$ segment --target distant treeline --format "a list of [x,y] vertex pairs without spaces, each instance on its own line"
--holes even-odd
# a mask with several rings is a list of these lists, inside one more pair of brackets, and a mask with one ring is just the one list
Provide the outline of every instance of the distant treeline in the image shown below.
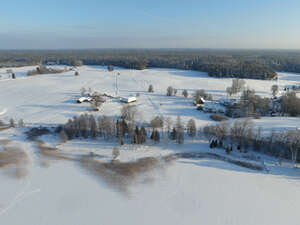
[[276,79],[277,76],[276,71],[294,72],[300,73],[300,51],[258,50],[215,50],[199,49],[197,50],[185,49],[100,49],[96,50],[22,50],[0,51],[0,66],[18,66],[31,65],[39,63],[52,63],[69,65],[73,65],[76,61],[80,60],[86,65],[111,65],[140,70],[150,67],[163,68],[175,68],[179,69],[200,71],[207,72],[210,76],[221,77],[231,77],[261,79]]

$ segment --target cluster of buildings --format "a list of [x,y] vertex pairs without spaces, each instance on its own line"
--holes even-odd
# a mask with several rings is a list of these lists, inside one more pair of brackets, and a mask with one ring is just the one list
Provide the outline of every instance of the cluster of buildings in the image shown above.
[[221,101],[209,101],[202,98],[200,98],[200,100],[196,103],[195,101],[194,104],[197,108],[197,110],[201,110],[205,112],[212,113],[225,113],[226,111],[226,104],[229,104],[229,101],[228,103],[224,101],[220,100]]
[[[93,98],[92,95],[88,94],[87,96],[83,96],[77,99],[77,103],[92,102]],[[126,103],[132,103],[137,101],[137,98],[133,96],[129,97],[121,97],[119,98],[121,102]],[[116,98],[112,96],[104,93],[100,95],[100,100],[102,103],[106,102],[108,98]]]

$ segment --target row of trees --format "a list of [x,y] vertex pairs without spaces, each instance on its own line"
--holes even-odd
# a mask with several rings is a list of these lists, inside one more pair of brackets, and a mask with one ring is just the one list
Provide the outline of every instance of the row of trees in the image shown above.
[[77,66],[82,64],[91,65],[110,65],[119,66],[132,69],[144,69],[148,67],[173,68],[208,72],[210,76],[227,77],[252,78],[259,79],[274,79],[278,76],[275,71],[300,72],[300,51],[270,51],[248,50],[206,50],[202,49],[196,50],[180,50],[168,49],[152,50],[146,49],[134,50],[122,49],[118,50],[114,49],[100,50],[64,50],[18,51],[0,51],[0,65],[9,66],[16,66],[33,65],[50,62],[56,62],[59,64]]
[[16,122],[12,117],[9,121],[9,125],[8,125],[4,122],[1,120],[0,121],[0,127],[8,127],[6,126],[11,127],[19,127],[21,128],[25,126],[23,119],[20,119]]
[[229,96],[231,96],[241,92],[244,88],[246,83],[245,82],[243,79],[234,79],[232,80],[232,84],[231,86],[226,88],[226,91]]
[[[170,85],[167,89],[167,96],[173,96],[177,94],[177,89],[176,89],[171,86]],[[152,84],[150,84],[148,88],[148,92],[150,93],[154,93],[154,88]],[[189,94],[187,90],[185,88],[182,92],[182,95],[186,98],[187,98]]]
[[286,93],[278,98],[277,97],[279,90],[278,85],[273,85],[270,90],[274,99],[271,100],[270,98],[264,97],[257,95],[254,89],[245,88],[245,81],[240,79],[232,79],[232,85],[226,89],[228,95],[230,96],[241,92],[240,98],[239,102],[231,106],[227,106],[226,115],[230,117],[244,117],[255,116],[259,117],[262,116],[266,116],[273,112],[276,112],[282,115],[295,116],[300,115],[300,99],[297,95],[295,91],[286,92]]
[[167,138],[175,141],[180,144],[184,144],[184,137],[185,131],[188,136],[195,137],[197,132],[195,121],[193,119],[189,120],[185,128],[181,120],[180,116],[178,116],[175,125],[170,118],[165,118],[161,116],[157,116],[152,119],[147,127],[138,125],[135,121],[136,110],[137,109],[129,105],[127,105],[122,108],[122,118],[118,120],[105,116],[101,116],[96,118],[92,115],[85,114],[68,120],[66,124],[57,128],[56,132],[59,132],[63,141],[65,141],[80,137],[87,138],[91,137],[92,138],[101,137],[106,140],[117,138],[120,144],[124,144],[124,138],[130,139],[131,143],[136,144],[142,144],[146,142],[148,136],[157,143],[160,142],[162,135]]
[[227,150],[231,149],[235,146],[240,151],[246,152],[250,149],[277,157],[291,159],[295,163],[300,160],[300,155],[299,157],[298,151],[300,151],[300,130],[277,131],[273,130],[269,136],[262,136],[262,127],[255,128],[252,121],[248,118],[245,119],[237,120],[232,124],[227,123],[229,122],[223,122],[213,125],[207,126],[203,128],[203,133],[206,138],[212,143],[212,141],[218,141],[218,147],[221,147]]
[[[145,144],[148,138],[156,143],[160,142],[162,137],[166,137],[164,140],[170,139],[175,141],[179,144],[183,144],[185,134],[193,138],[197,135],[197,129],[194,119],[189,120],[185,127],[179,116],[174,124],[165,118],[158,116],[152,119],[150,123],[150,127],[140,126],[124,119],[118,120],[104,116],[96,118],[92,115],[85,114],[69,120],[64,126],[57,128],[57,132],[60,132],[61,139],[65,141],[81,137],[87,138],[89,137],[94,138],[101,137],[106,140],[114,139],[119,141],[120,145],[124,144],[124,139],[128,139],[133,144]],[[203,129],[199,130],[199,134],[204,136],[209,140],[211,147],[218,147],[226,149],[227,153],[230,153],[234,147],[241,152],[247,152],[252,149],[255,151],[260,152],[281,158],[292,159],[294,163],[300,160],[298,152],[300,149],[300,130],[278,131],[272,131],[269,136],[263,136],[261,127],[255,128],[252,121],[248,118],[245,119],[237,120],[231,124],[227,122],[221,122],[214,125],[205,126]],[[162,131],[167,126],[167,132]]]
[[297,98],[296,92],[288,92],[281,97],[280,102],[281,107],[281,111],[283,114],[287,114],[287,115],[295,117],[300,115],[300,99],[298,96]]
[[176,89],[171,86],[170,85],[167,89],[167,91],[166,95],[169,96],[175,96],[177,93],[177,89]]
[[39,66],[38,68],[37,66],[35,70],[31,70],[27,72],[28,77],[29,76],[38,75],[45,74],[49,74],[60,73],[65,72],[65,70],[56,68],[52,68],[44,66]]

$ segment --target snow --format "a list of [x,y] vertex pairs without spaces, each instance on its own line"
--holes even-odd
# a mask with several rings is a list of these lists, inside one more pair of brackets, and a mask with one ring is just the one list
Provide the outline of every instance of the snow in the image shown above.
[[264,133],[269,133],[273,130],[276,131],[295,130],[299,128],[300,126],[300,119],[296,117],[262,117],[261,119],[257,119],[253,120],[254,123],[256,127],[262,127]]
[[[269,171],[256,171],[244,168],[218,160],[205,158],[199,159],[180,159],[140,174],[133,181],[129,176],[128,193],[121,192],[119,186],[111,184],[107,179],[107,174],[98,176],[85,167],[78,161],[49,159],[38,153],[37,143],[28,141],[23,132],[28,128],[12,128],[0,132],[0,152],[4,145],[19,147],[26,152],[29,158],[29,174],[26,178],[18,179],[14,177],[14,167],[0,168],[0,224],[18,225],[22,224],[57,225],[89,224],[154,224],[257,225],[298,225],[300,218],[298,211],[300,202],[300,170],[292,168],[291,162],[285,161],[279,167],[277,159],[255,153],[255,157],[262,159]],[[109,72],[102,66],[83,66],[78,68],[80,76],[74,76],[74,70],[60,74],[42,75],[27,77],[26,72],[36,67],[13,68],[17,79],[13,80],[6,76],[6,68],[0,68],[0,112],[7,112],[0,115],[1,120],[7,121],[11,118],[17,120],[23,118],[27,126],[54,125],[64,123],[70,118],[84,113],[120,117],[120,110],[123,105],[118,99],[109,99],[104,103],[99,112],[92,112],[88,103],[77,104],[76,100],[80,97],[80,88],[90,88],[100,93],[115,93],[115,73],[121,73],[118,77],[119,96],[133,96],[140,94],[136,103],[140,115],[138,119],[140,123],[147,122],[156,115],[170,116],[174,122],[179,114],[184,122],[194,118],[198,126],[216,122],[211,121],[208,114],[196,110],[192,103],[191,94],[198,89],[204,89],[218,99],[226,99],[226,87],[231,85],[231,79],[211,78],[204,73],[171,69],[149,69],[140,71],[115,68],[115,72]],[[179,152],[211,152],[226,156],[224,150],[210,150],[206,141],[186,139],[183,146],[170,142],[165,144],[162,137],[162,142],[158,144],[147,143],[143,146],[133,146],[128,143],[121,147],[119,159],[122,163],[130,162],[146,157],[160,157]],[[80,139],[61,144],[56,136],[46,135],[42,138],[48,145],[58,147],[61,153],[76,155],[87,155],[92,151],[98,156],[97,160],[102,163],[110,162],[113,148],[118,143],[100,140]],[[300,125],[299,118],[263,117],[253,122],[258,126],[262,126],[266,132],[276,129],[297,129]],[[263,96],[271,96],[270,88],[278,81],[246,80],[246,84]],[[280,72],[278,82],[281,87],[300,83],[300,75]],[[179,90],[176,96],[166,97],[166,90],[169,85]],[[230,157],[239,158],[250,155],[234,152]],[[190,96],[186,99],[180,94],[186,88]],[[154,93],[147,93],[150,83],[154,86]]]
[[282,224],[297,225],[300,218],[298,211],[300,197],[299,182],[288,178],[274,176],[267,174],[253,173],[245,169],[214,160],[179,160],[164,171],[156,171],[152,174],[154,181],[146,184],[142,183],[137,183],[133,185],[129,196],[121,195],[115,190],[68,162],[59,162],[49,168],[36,168],[30,176],[30,183],[26,185],[26,181],[10,181],[1,185],[1,189],[5,194],[5,202],[1,197],[2,203],[9,202],[15,194],[25,189],[25,196],[8,211],[0,216],[1,223],[6,224],[92,224],[118,224],[122,223],[141,224],[204,224],[211,225],[220,224],[237,225],[242,224],[249,225],[259,224],[263,225],[276,224]]
[[[88,66],[79,67],[80,76],[74,76],[74,70],[59,74],[43,75],[24,77],[28,70],[34,69],[36,67],[29,67],[13,68],[17,78],[16,80],[8,79],[1,80],[0,101],[0,109],[6,108],[7,113],[0,118],[6,120],[13,118],[18,119],[22,118],[26,121],[35,124],[52,124],[63,123],[73,116],[85,113],[89,113],[89,104],[75,104],[76,100],[80,97],[80,90],[82,87],[89,88],[100,93],[114,93],[115,87],[115,73],[121,73],[118,77],[119,96],[132,96],[139,92],[140,96],[137,103],[138,108],[141,113],[141,121],[148,121],[156,115],[160,115],[169,116],[175,119],[177,115],[181,115],[184,122],[193,117],[199,126],[209,123],[208,114],[197,111],[193,105],[191,97],[194,91],[198,89],[204,89],[218,99],[222,98],[226,98],[226,87],[231,85],[231,79],[211,78],[205,73],[190,71],[186,71],[171,69],[149,69],[141,71],[131,70],[116,68],[114,72],[108,72],[105,67],[97,66],[92,67]],[[246,85],[255,89],[257,93],[266,96],[270,96],[270,89],[273,84],[277,84],[277,81],[246,80]],[[99,113],[113,116],[119,116],[122,105],[117,101],[111,100],[103,105]],[[279,85],[284,86],[288,84],[297,84],[300,79],[296,74],[280,73]],[[178,90],[177,96],[167,97],[166,90],[168,86],[172,86]],[[183,89],[187,89],[190,97],[186,100],[181,93]],[[154,85],[155,93],[148,93],[147,90],[150,84]],[[6,69],[2,68],[0,72],[5,73]]]
[[5,114],[7,110],[5,109],[1,110],[0,111],[0,116]]

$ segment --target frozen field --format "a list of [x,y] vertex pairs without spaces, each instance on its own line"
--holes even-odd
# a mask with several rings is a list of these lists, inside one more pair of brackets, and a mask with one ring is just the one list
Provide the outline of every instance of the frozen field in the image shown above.
[[[109,174],[96,171],[94,167],[75,160],[48,158],[38,153],[37,143],[26,140],[22,127],[0,131],[0,153],[5,147],[18,147],[23,154],[21,169],[26,167],[27,175],[16,178],[16,168],[2,167],[0,162],[0,224],[11,225],[31,224],[46,225],[58,225],[139,224],[188,225],[199,224],[214,225],[298,225],[300,220],[300,171],[291,167],[291,163],[286,161],[280,166],[275,158],[261,156],[270,171],[255,171],[214,159],[182,159],[160,164],[146,171],[138,173],[134,180],[131,176],[118,177],[112,181]],[[16,74],[17,80],[8,79],[5,68],[0,69],[0,119],[6,121],[11,118],[24,120],[26,124],[35,126],[65,123],[68,119],[83,113],[91,113],[98,115],[119,116],[122,105],[116,99],[105,103],[99,112],[91,112],[87,103],[77,105],[76,100],[82,87],[103,93],[115,94],[115,74],[119,73],[118,82],[120,96],[140,95],[136,104],[140,113],[139,122],[148,121],[157,115],[170,116],[174,121],[179,114],[185,122],[194,117],[199,127],[212,122],[207,114],[197,111],[193,105],[191,95],[195,89],[204,89],[216,98],[226,97],[226,87],[231,85],[231,79],[218,79],[208,77],[206,73],[168,69],[149,69],[142,71],[129,70],[117,68],[114,72],[109,72],[103,67],[94,67],[84,66],[79,68],[80,76],[74,77],[74,71],[57,74],[27,77],[26,72],[35,67],[25,67],[13,69]],[[149,143],[142,147],[125,145],[120,149],[120,162],[131,162],[144,157],[159,157],[178,152],[205,152],[210,151],[206,142],[187,139],[183,147],[173,143],[153,145]],[[63,153],[85,155],[92,151],[102,157],[98,161],[104,163],[110,161],[112,148],[117,144],[100,140],[74,140],[59,146],[57,138],[45,135],[44,139],[50,146],[57,146]],[[300,120],[296,118],[263,118],[254,122],[268,131],[275,129],[294,129],[300,126]],[[245,80],[247,85],[261,95],[270,96],[270,87],[278,81]],[[300,75],[284,73],[280,73],[279,86],[300,84]],[[166,90],[169,85],[179,90],[177,96],[167,97]],[[183,98],[181,91],[187,89],[190,95],[187,99]],[[154,86],[154,93],[146,92],[150,83]],[[222,150],[215,153],[224,154]]]

